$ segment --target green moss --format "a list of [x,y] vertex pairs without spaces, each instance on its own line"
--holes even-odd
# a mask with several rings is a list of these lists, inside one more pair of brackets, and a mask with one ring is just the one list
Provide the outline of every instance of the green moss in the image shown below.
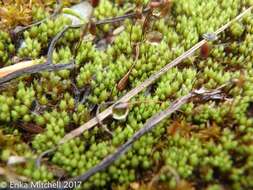
[[[97,164],[129,139],[154,114],[166,108],[175,100],[187,94],[194,89],[202,87],[213,89],[233,80],[236,84],[227,89],[223,99],[191,102],[184,105],[169,118],[161,123],[150,133],[137,140],[129,150],[105,170],[93,176],[86,182],[79,189],[105,189],[114,184],[118,186],[130,186],[133,182],[140,183],[151,181],[153,176],[159,176],[157,183],[171,189],[177,189],[177,177],[192,184],[198,189],[222,189],[224,185],[230,189],[249,189],[253,188],[251,171],[253,158],[252,137],[252,102],[253,90],[252,51],[253,27],[252,14],[248,14],[238,22],[232,24],[230,28],[218,36],[218,40],[208,44],[210,54],[205,58],[197,52],[179,65],[171,69],[143,92],[129,101],[129,113],[126,119],[121,121],[112,120],[102,121],[113,133],[113,137],[106,133],[102,127],[96,126],[78,137],[63,144],[49,157],[48,161],[39,168],[34,165],[34,159],[42,152],[53,147],[70,131],[85,123],[95,115],[96,106],[101,104],[100,111],[107,107],[102,103],[117,100],[128,91],[145,80],[199,41],[204,33],[214,31],[240,13],[251,1],[228,0],[224,1],[179,0],[172,3],[171,12],[163,18],[151,19],[149,28],[143,32],[142,22],[128,19],[123,22],[98,27],[95,40],[80,39],[81,29],[70,29],[56,45],[53,54],[53,64],[75,62],[75,69],[52,72],[44,72],[19,78],[0,92],[0,123],[5,132],[0,137],[0,146],[5,148],[0,151],[1,159],[0,164],[4,165],[12,154],[27,157],[30,161],[25,164],[26,168],[23,172],[17,165],[14,169],[19,173],[37,181],[45,181],[58,180],[46,166],[52,164],[64,169],[68,177],[73,177],[84,173]],[[70,20],[61,15],[53,19],[49,19],[38,26],[34,26],[23,33],[25,45],[18,49],[17,54],[21,58],[43,58],[52,39],[64,26],[72,24]],[[104,0],[94,9],[94,17],[98,20],[125,14],[125,10],[136,5],[137,1],[127,1],[123,4],[119,1],[115,2]],[[1,67],[12,63],[12,58],[15,54],[15,49],[9,33],[0,31],[0,59]],[[33,135],[23,131],[17,132],[16,126],[21,124],[27,127],[40,126],[44,131]],[[48,14],[42,7],[33,7],[33,21],[44,19]],[[146,39],[148,34],[153,31],[160,32],[162,36],[161,42],[155,44]],[[116,86],[133,65],[125,90],[119,91]],[[113,30],[120,25],[124,25],[124,31],[112,37]],[[96,42],[107,39],[106,47],[100,47]],[[139,55],[136,62],[136,44],[139,44]],[[163,167],[172,169],[165,172],[158,173]],[[30,138],[26,141],[21,134],[26,134]],[[148,1],[140,1],[144,5]],[[80,46],[76,45],[81,40]],[[16,137],[19,141],[13,141]],[[5,141],[11,144],[7,146]]]

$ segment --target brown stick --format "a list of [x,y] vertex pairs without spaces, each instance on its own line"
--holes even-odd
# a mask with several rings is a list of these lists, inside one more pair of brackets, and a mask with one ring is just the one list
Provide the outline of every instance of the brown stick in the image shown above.
[[28,60],[30,61],[25,61],[17,63],[18,64],[8,66],[1,69],[0,70],[0,78],[2,78],[8,75],[9,74],[21,69],[22,69],[32,66],[36,64],[36,60]]
[[9,67],[9,69],[13,69],[12,71],[5,68],[1,69],[0,68],[0,73],[2,73],[3,77],[0,77],[0,85],[4,84],[4,83],[21,76],[25,74],[32,74],[44,71],[56,71],[64,69],[73,69],[74,67],[74,62],[72,61],[71,63],[65,64],[41,64],[31,65],[27,63],[26,65],[22,67],[20,65],[20,69],[15,70],[15,66],[18,64],[11,66],[13,67]]

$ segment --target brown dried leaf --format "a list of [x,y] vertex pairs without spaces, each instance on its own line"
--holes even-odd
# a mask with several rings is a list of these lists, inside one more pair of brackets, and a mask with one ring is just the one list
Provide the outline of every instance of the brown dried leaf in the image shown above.
[[206,43],[202,45],[200,49],[200,53],[201,57],[206,58],[209,56],[210,50],[209,44],[206,42]]
[[117,87],[118,90],[121,91],[125,89],[128,83],[128,80],[131,73],[139,57],[139,44],[136,44],[135,49],[135,60],[128,72],[124,75],[122,79],[118,82]]

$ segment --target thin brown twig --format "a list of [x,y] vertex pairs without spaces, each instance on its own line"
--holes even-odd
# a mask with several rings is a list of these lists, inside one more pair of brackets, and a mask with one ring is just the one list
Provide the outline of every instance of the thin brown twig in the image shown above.
[[[121,102],[126,102],[150,85],[159,78],[165,73],[169,70],[177,65],[190,56],[204,44],[206,43],[206,39],[203,39],[187,51],[175,59],[160,70],[154,74],[152,75],[142,83],[141,84],[130,91],[116,102],[115,104]],[[59,144],[61,144],[81,134],[86,130],[87,130],[97,125],[97,121],[95,117],[78,128],[65,135],[59,142]],[[217,35],[227,29],[231,24],[240,19],[246,14],[252,10],[253,6],[251,6],[240,14],[235,18],[224,25],[218,29],[215,33]],[[114,104],[99,114],[100,121],[106,118],[111,115],[112,115],[112,111]]]
[[1,78],[0,76],[0,86],[9,81],[18,77],[22,76],[26,74],[33,74],[38,73],[44,71],[56,71],[64,69],[73,69],[74,67],[74,61],[69,62],[71,63],[65,64],[37,64],[33,66],[31,66],[24,68],[20,69],[10,73],[3,77]]
[[48,64],[52,64],[52,60],[53,52],[54,49],[56,44],[58,41],[64,34],[68,29],[80,28],[83,24],[79,24],[77,25],[68,25],[66,26],[58,33],[57,34],[52,40],[49,46],[47,55],[47,59],[46,63]]

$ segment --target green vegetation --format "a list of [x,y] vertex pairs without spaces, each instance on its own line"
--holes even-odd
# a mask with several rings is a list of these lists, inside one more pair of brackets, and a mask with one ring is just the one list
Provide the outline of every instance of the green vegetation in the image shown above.
[[[26,157],[27,162],[9,167],[18,175],[25,176],[28,180],[49,181],[74,177],[84,173],[96,165],[129,139],[137,130],[141,129],[148,118],[167,107],[175,100],[198,88],[214,89],[230,81],[236,83],[227,92],[223,100],[210,100],[202,102],[189,102],[182,106],[180,110],[161,122],[154,130],[137,140],[128,151],[105,170],[96,174],[81,185],[78,189],[112,189],[117,190],[134,189],[186,189],[223,190],[232,189],[236,190],[253,188],[253,147],[252,143],[253,127],[253,42],[253,14],[249,13],[218,36],[218,40],[208,43],[208,56],[203,56],[199,50],[176,67],[171,69],[143,92],[129,101],[130,112],[125,119],[118,121],[111,118],[102,122],[114,135],[108,134],[100,124],[85,132],[80,136],[60,145],[54,152],[43,157],[41,166],[37,167],[34,161],[42,152],[55,147],[66,134],[96,116],[96,107],[101,104],[100,112],[104,109],[106,102],[115,101],[201,40],[204,33],[213,32],[253,4],[251,0],[211,0],[173,0],[167,16],[150,18],[147,28],[143,27],[144,13],[142,19],[127,18],[123,21],[97,26],[94,41],[87,37],[88,33],[87,28],[69,29],[57,43],[52,54],[53,64],[66,63],[75,60],[74,70],[46,71],[16,78],[0,90],[0,168],[7,168],[7,163],[10,156]],[[12,37],[10,31],[0,31],[0,68],[14,64],[13,57],[21,59],[45,59],[51,40],[65,27],[71,25],[71,19],[60,14],[22,32],[19,39]],[[98,6],[93,9],[93,18],[97,20],[119,16],[134,11],[140,6],[147,7],[148,1],[119,1],[101,0]],[[44,19],[50,15],[57,4],[48,1],[46,6],[36,5],[30,10],[33,18],[28,24]],[[120,90],[116,87],[119,82],[132,67],[125,89]],[[161,40],[154,43],[147,37],[152,35],[162,35]],[[0,173],[0,182],[9,179]],[[115,31],[123,26],[123,31],[113,35]],[[63,174],[59,177],[59,172],[51,166],[57,167]],[[168,168],[163,173],[161,168]],[[160,12],[159,8],[154,11]]]

